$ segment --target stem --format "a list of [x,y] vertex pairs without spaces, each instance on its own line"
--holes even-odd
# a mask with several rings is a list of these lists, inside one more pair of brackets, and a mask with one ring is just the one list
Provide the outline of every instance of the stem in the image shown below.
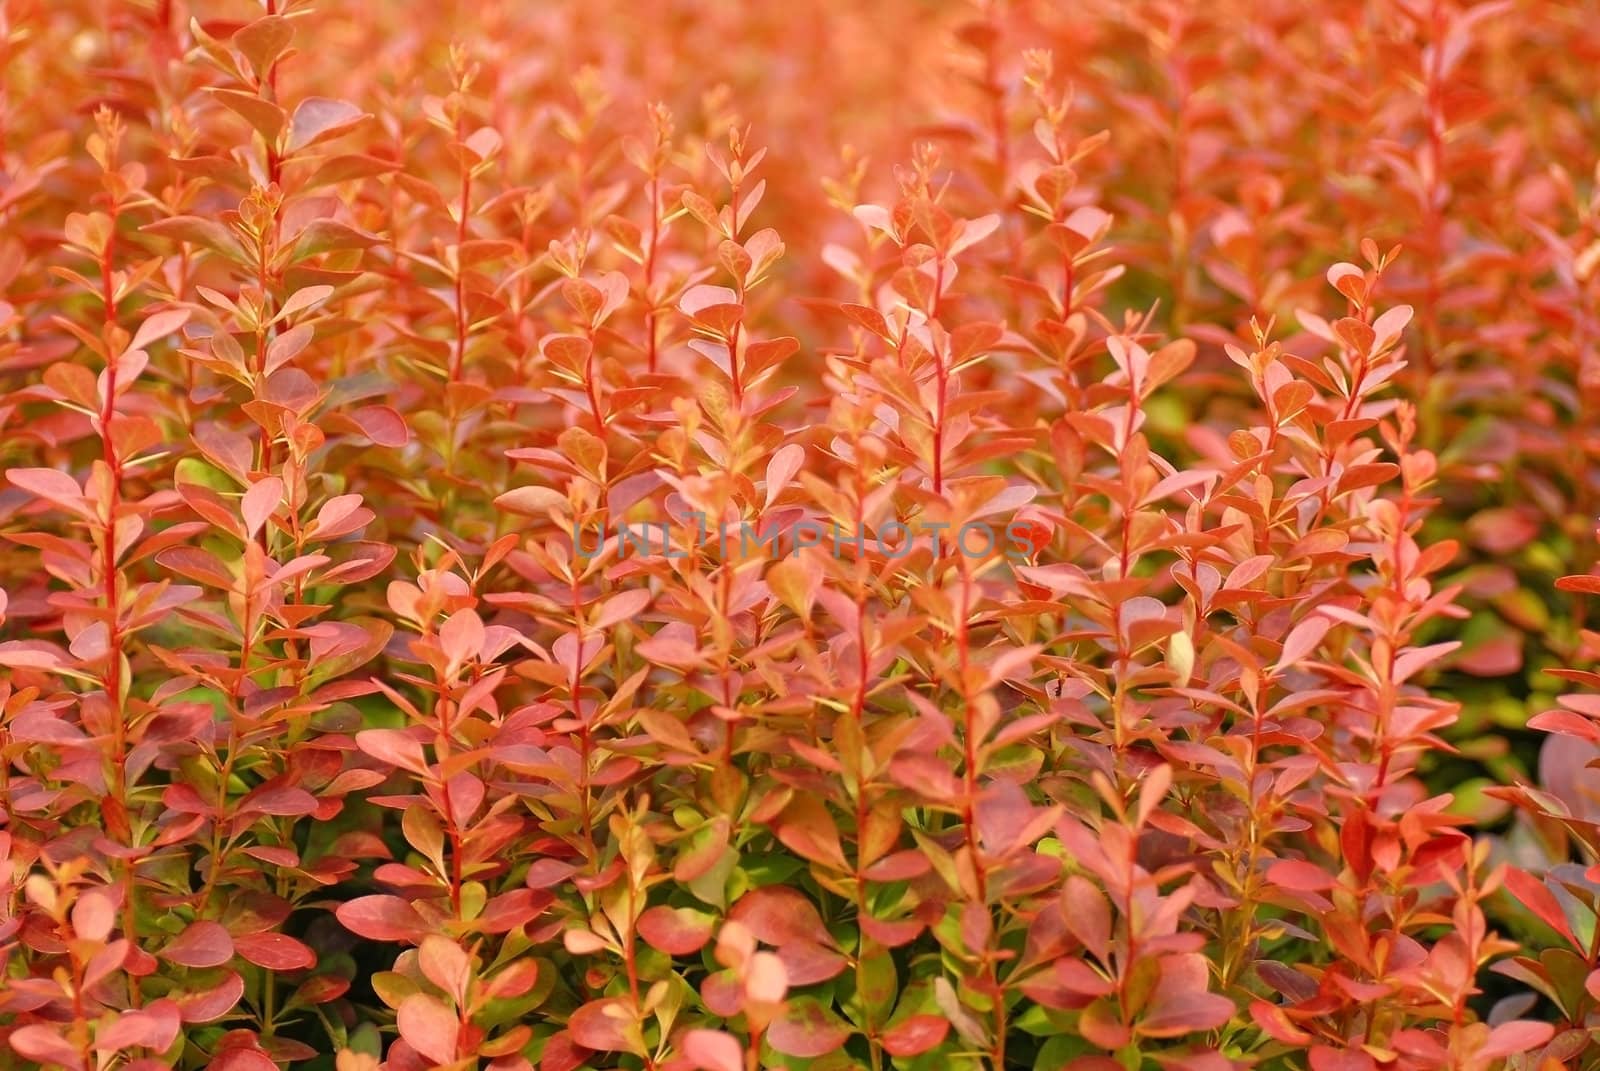
[[[100,418],[102,459],[110,474],[101,562],[102,599],[106,614],[107,644],[105,685],[113,734],[111,796],[127,833],[128,847],[134,847],[128,800],[127,767],[127,727],[123,698],[124,637],[120,620],[120,582],[117,547],[117,524],[121,507],[122,460],[118,454],[114,437],[117,392],[118,356],[107,351],[106,385]],[[111,204],[111,226],[100,264],[105,337],[117,325],[115,284],[112,276],[120,205]],[[124,886],[122,928],[126,939],[137,944],[137,887],[136,862],[130,858],[121,867]],[[141,986],[130,978],[129,993],[131,1005],[136,1008],[142,1004]]]

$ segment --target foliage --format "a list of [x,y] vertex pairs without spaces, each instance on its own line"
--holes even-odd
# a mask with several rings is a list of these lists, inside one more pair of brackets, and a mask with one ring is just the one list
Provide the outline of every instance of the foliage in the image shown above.
[[1559,0],[1353,4],[1212,0],[457,3],[0,0],[0,1066],[137,1071],[987,1068],[1347,1071],[1599,1067],[1600,955],[1600,639],[1584,603],[1597,593],[1600,213],[1595,19]]

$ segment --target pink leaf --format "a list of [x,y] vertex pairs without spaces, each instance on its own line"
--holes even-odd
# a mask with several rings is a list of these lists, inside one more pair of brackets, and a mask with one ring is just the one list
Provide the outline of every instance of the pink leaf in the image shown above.
[[314,968],[318,959],[310,947],[287,935],[271,932],[234,936],[235,949],[242,958],[254,965],[275,971],[288,971]]
[[181,1025],[181,1019],[178,1005],[170,999],[162,999],[153,1002],[144,1009],[124,1011],[110,1027],[99,1032],[95,1040],[96,1050],[103,1052],[114,1052],[133,1047],[139,1047],[159,1052],[167,1050],[176,1038]]
[[95,519],[95,512],[84,500],[83,491],[71,476],[55,469],[38,468],[7,469],[6,478],[15,486],[57,506],[90,520]]
[[345,927],[357,935],[380,941],[403,941],[417,944],[428,932],[428,928],[414,907],[401,897],[389,895],[370,895],[345,902],[336,911],[336,916]]
[[231,1011],[237,1004],[244,992],[244,981],[236,971],[228,971],[218,983],[210,988],[188,993],[176,997],[184,1023],[203,1023],[215,1021]]
[[1509,1056],[1533,1053],[1548,1043],[1554,1035],[1554,1026],[1549,1023],[1524,1020],[1517,1020],[1500,1024],[1493,1029],[1487,1041],[1477,1055],[1479,1060],[1494,1060]]
[[393,407],[382,405],[372,405],[359,408],[349,414],[364,435],[375,444],[386,447],[396,448],[405,446],[409,441],[409,431],[402,416]]
[[774,1050],[788,1056],[810,1059],[826,1055],[839,1049],[852,1033],[839,1019],[812,998],[803,998],[791,1001],[784,1015],[772,1023],[767,1036]]
[[9,1035],[7,1042],[16,1053],[27,1059],[43,1064],[57,1064],[75,1071],[81,1071],[84,1066],[79,1051],[51,1026],[37,1024],[19,1027]]
[[685,1034],[682,1047],[684,1056],[700,1071],[744,1071],[744,1054],[738,1041],[726,1032],[706,1029],[692,1029]]
[[89,889],[82,893],[74,905],[71,917],[74,931],[79,938],[97,943],[103,942],[109,937],[116,920],[116,907],[110,895],[102,889]]
[[424,993],[414,993],[402,1002],[397,1015],[397,1026],[401,1037],[418,1052],[437,1063],[452,1063],[457,1056],[459,1024],[456,1014],[434,997]]
[[143,321],[135,333],[125,352],[141,350],[179,329],[190,319],[191,309],[169,309],[155,314]]
[[805,456],[804,447],[797,443],[789,443],[774,453],[768,464],[766,472],[765,507],[769,509],[777,498],[790,483],[803,464]]
[[199,968],[220,966],[232,959],[234,952],[232,940],[227,930],[216,921],[203,920],[191,924],[178,938],[161,951],[160,956],[183,966]]
[[294,152],[326,137],[332,136],[364,118],[366,114],[348,102],[313,96],[304,98],[296,108],[291,121],[287,148],[289,152]]
[[237,1046],[222,1050],[207,1067],[207,1071],[278,1071],[277,1064],[264,1052],[258,1049]]
[[714,920],[712,915],[690,908],[675,908],[657,905],[645,911],[638,921],[638,931],[645,941],[658,950],[673,955],[690,955],[699,951],[710,940]]
[[883,1032],[881,1040],[883,1047],[891,1056],[908,1057],[919,1055],[937,1046],[944,1040],[950,1025],[947,1019],[935,1015],[916,1015]]
[[633,1051],[636,1047],[629,1037],[629,1027],[636,1029],[631,1012],[624,1001],[614,998],[590,1001],[573,1013],[567,1024],[567,1030],[574,1041],[586,1048],[599,1051]]
[[372,729],[356,733],[356,744],[363,752],[391,766],[421,775],[427,775],[430,771],[421,744],[406,731],[395,729]]
[[1575,949],[1583,949],[1584,945],[1575,934],[1567,917],[1558,900],[1545,883],[1517,867],[1508,867],[1505,873],[1504,883],[1507,890],[1525,907],[1543,922],[1557,932]]
[[427,979],[442,990],[459,1004],[465,1004],[467,991],[472,977],[472,966],[470,956],[454,941],[443,936],[433,935],[424,939],[418,950],[418,965]]
[[1319,867],[1309,862],[1294,860],[1280,860],[1273,863],[1265,873],[1268,881],[1283,888],[1298,891],[1320,891],[1333,888],[1336,883],[1332,877]]
[[769,885],[751,890],[738,900],[728,917],[743,924],[760,941],[771,946],[781,946],[792,941],[801,940],[832,944],[832,938],[826,929],[816,906],[803,894],[789,886]]
[[283,495],[283,483],[278,477],[268,476],[251,486],[245,493],[242,500],[241,513],[245,523],[246,537],[253,540],[266,522],[281,503]]

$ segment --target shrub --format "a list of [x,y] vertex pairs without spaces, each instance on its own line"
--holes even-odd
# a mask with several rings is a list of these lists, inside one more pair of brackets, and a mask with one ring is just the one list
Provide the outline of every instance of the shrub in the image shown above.
[[1595,550],[1597,350],[1593,36],[1579,9],[1551,1],[1342,5],[1224,1],[732,4],[435,5],[18,1],[0,5],[0,825],[0,1066],[135,1071],[987,1068],[1349,1071],[1593,1067],[1600,988],[1600,814]]

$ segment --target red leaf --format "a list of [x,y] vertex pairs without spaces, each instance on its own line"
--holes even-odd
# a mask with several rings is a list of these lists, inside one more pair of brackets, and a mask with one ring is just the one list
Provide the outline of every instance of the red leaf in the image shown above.
[[1500,1024],[1493,1029],[1487,1041],[1477,1055],[1480,1060],[1494,1060],[1508,1056],[1533,1053],[1548,1043],[1555,1034],[1554,1026],[1549,1023],[1524,1020],[1517,1020]]
[[192,310],[179,308],[158,312],[143,321],[128,344],[127,351],[141,350],[176,331],[188,322],[192,314]]
[[1573,948],[1582,950],[1583,946],[1575,935],[1558,900],[1543,882],[1517,867],[1508,867],[1505,874],[1504,883],[1508,891],[1542,921],[1562,936]]
[[336,911],[336,916],[343,925],[353,933],[373,940],[418,943],[431,931],[413,906],[401,897],[389,895],[369,895],[341,904]]
[[228,971],[221,981],[210,988],[175,996],[185,1023],[203,1023],[215,1021],[230,1012],[238,1003],[244,992],[243,978],[236,972]]
[[694,1066],[702,1071],[744,1071],[744,1053],[737,1039],[724,1032],[706,1029],[692,1029],[685,1034],[682,1045],[683,1054]]
[[288,971],[314,968],[318,959],[311,948],[299,941],[284,934],[266,932],[234,936],[234,945],[237,952],[243,959],[257,966],[276,971]]
[[883,1032],[881,1039],[882,1046],[891,1056],[908,1057],[919,1055],[939,1045],[944,1039],[949,1029],[949,1021],[936,1015],[916,1015]]
[[1316,1045],[1311,1050],[1309,1060],[1312,1071],[1377,1071],[1376,1061],[1369,1055],[1359,1050],[1340,1050],[1324,1045]]
[[93,509],[85,502],[82,489],[72,477],[59,470],[42,468],[14,468],[6,471],[6,477],[15,486],[35,496],[88,519],[96,517]]
[[177,1036],[181,1024],[179,1006],[171,999],[161,999],[142,1009],[124,1011],[111,1026],[98,1032],[95,1039],[95,1048],[102,1052],[114,1052],[133,1047],[140,1047],[162,1052],[169,1048]]
[[532,890],[546,889],[560,884],[576,873],[577,868],[570,864],[556,859],[546,858],[534,861],[530,866],[525,879],[525,884]]
[[82,939],[97,943],[104,942],[109,936],[116,922],[116,906],[107,892],[101,889],[89,889],[80,894],[72,909],[71,920],[75,934]]
[[55,1027],[42,1024],[21,1026],[11,1033],[6,1041],[15,1052],[27,1059],[43,1064],[58,1064],[73,1071],[82,1071],[84,1066],[79,1052]]
[[422,746],[410,733],[396,729],[373,729],[356,733],[356,744],[362,751],[386,764],[421,775],[428,775],[430,771]]
[[837,829],[826,807],[819,798],[812,796],[799,796],[785,811],[777,830],[778,839],[792,851],[806,859],[838,871],[848,871],[850,868],[844,857]]
[[293,113],[286,149],[291,153],[348,128],[366,116],[360,109],[344,101],[312,96],[303,98]]
[[212,921],[200,921],[191,924],[178,938],[166,946],[160,953],[163,958],[187,967],[199,968],[220,966],[232,959],[234,952],[233,942],[227,930],[221,925]]
[[712,915],[690,908],[673,908],[665,906],[658,906],[647,909],[639,919],[637,926],[640,934],[653,948],[671,955],[689,955],[699,951],[711,938],[714,920]]
[[738,900],[729,914],[729,918],[744,924],[759,941],[772,946],[780,946],[795,940],[834,944],[817,908],[804,894],[788,886],[768,885],[751,890]]
[[791,1001],[784,1015],[771,1024],[767,1037],[774,1050],[785,1055],[808,1059],[823,1056],[840,1048],[850,1036],[851,1030],[813,998],[802,998]]
[[277,1064],[267,1055],[258,1049],[238,1047],[222,1050],[207,1066],[207,1071],[278,1071]]
[[577,1044],[566,1031],[560,1031],[549,1038],[544,1047],[540,1060],[540,1071],[575,1071],[583,1065],[591,1051]]
[[423,939],[418,951],[418,965],[427,979],[442,990],[459,1004],[465,1004],[467,991],[472,977],[472,966],[470,956],[454,941],[443,936],[431,935]]
[[409,431],[401,414],[391,406],[374,405],[358,408],[349,414],[364,435],[376,445],[393,448],[403,447],[410,441]]
[[1275,1040],[1291,1045],[1302,1046],[1312,1040],[1312,1035],[1296,1026],[1289,1018],[1282,1008],[1262,1000],[1255,1000],[1250,1006],[1251,1017],[1260,1028]]
[[438,1063],[452,1063],[457,1056],[459,1024],[456,1014],[436,998],[424,993],[414,993],[403,1001],[398,1011],[396,1023],[401,1037],[418,1052]]
[[630,1036],[630,1031],[637,1034],[637,1026],[632,1012],[624,1001],[615,998],[590,1001],[575,1011],[567,1023],[567,1032],[577,1044],[592,1050],[603,1051],[636,1051],[637,1046]]
[[1336,883],[1335,879],[1312,863],[1296,860],[1278,860],[1269,867],[1266,873],[1267,880],[1273,884],[1283,888],[1298,891],[1320,891],[1333,888]]
[[308,979],[299,986],[291,998],[291,1002],[312,1006],[328,1003],[341,997],[350,989],[351,983],[348,979],[333,975],[319,975]]
[[304,789],[293,786],[267,784],[259,787],[244,797],[239,803],[238,813],[242,815],[261,814],[276,816],[297,816],[313,814],[318,810],[317,799]]

